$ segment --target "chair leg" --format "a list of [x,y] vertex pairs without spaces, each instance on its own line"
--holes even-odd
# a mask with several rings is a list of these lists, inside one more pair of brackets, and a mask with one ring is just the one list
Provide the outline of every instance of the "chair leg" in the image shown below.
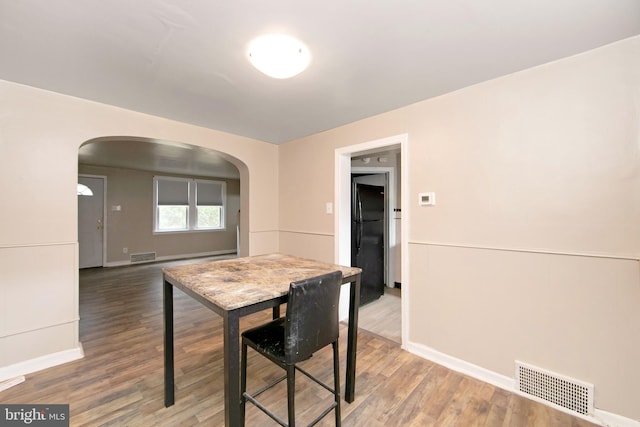
[[341,427],[341,414],[340,405],[341,401],[340,392],[340,385],[339,364],[339,360],[338,341],[336,340],[333,344],[334,373],[334,386],[336,407],[335,408],[335,421],[336,427]]
[[246,400],[243,394],[246,392],[247,374],[247,345],[243,342],[242,346],[241,357],[241,379],[240,402],[240,411],[241,427],[245,427],[245,420]]
[[286,365],[287,377],[287,390],[288,412],[288,427],[295,427],[295,365]]

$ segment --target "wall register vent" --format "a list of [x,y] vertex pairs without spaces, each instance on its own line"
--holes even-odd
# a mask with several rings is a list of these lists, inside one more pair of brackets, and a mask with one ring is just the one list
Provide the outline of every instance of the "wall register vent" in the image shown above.
[[144,262],[155,261],[156,257],[156,253],[154,252],[150,252],[146,253],[131,254],[130,259],[131,263]]
[[593,384],[589,384],[516,361],[516,387],[519,391],[583,415],[588,415],[593,413],[593,402],[594,388]]

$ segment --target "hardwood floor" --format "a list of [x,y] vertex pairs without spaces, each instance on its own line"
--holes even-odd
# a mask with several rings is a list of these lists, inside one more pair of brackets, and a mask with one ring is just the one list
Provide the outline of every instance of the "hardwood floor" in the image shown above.
[[360,308],[359,317],[359,327],[369,332],[373,333],[401,345],[401,290],[397,288],[390,288],[385,286],[385,292],[379,299],[365,305]]
[[[176,290],[174,299],[175,323],[176,404],[168,409],[163,406],[163,338],[161,268],[165,263],[129,267],[81,270],[80,275],[80,336],[86,354],[83,359],[28,375],[26,381],[0,393],[1,403],[69,403],[72,426],[220,426],[224,424],[223,397],[221,319],[194,300]],[[592,424],[450,370],[401,350],[398,344],[362,330],[358,339],[358,370],[356,384],[356,400],[350,404],[342,401],[343,426],[387,427],[392,426],[588,426]],[[315,410],[331,398],[326,391],[298,376],[297,412],[302,422],[314,418]],[[250,351],[248,387],[253,391],[281,372],[271,363]],[[331,378],[331,350],[325,349],[306,362],[306,369],[326,379]],[[287,409],[284,388],[277,387],[263,399],[283,417]],[[249,405],[247,409],[247,426],[274,425],[264,414]],[[265,312],[242,318],[241,329],[268,321],[270,313]],[[343,390],[346,343],[346,328],[343,324],[340,344]],[[318,425],[333,426],[333,419],[330,415]],[[168,263],[174,265],[201,260]]]

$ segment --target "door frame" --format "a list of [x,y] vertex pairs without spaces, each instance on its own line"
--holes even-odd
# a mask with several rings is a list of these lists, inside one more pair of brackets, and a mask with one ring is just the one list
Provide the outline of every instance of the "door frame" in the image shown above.
[[[106,266],[107,254],[107,238],[106,240],[107,232],[107,176],[102,175],[98,175],[78,173],[78,178],[81,177],[101,179],[103,180],[103,218],[102,241],[102,267]],[[80,249],[79,240],[79,236],[77,237],[78,243],[78,252]],[[77,209],[79,216],[79,206]],[[78,261],[79,259],[79,252],[78,254]],[[76,224],[77,229],[78,224]],[[78,219],[75,220],[78,222]]]
[[[402,324],[401,328],[402,348],[406,349],[408,343],[409,327],[409,297],[410,293],[408,241],[409,231],[409,194],[408,187],[409,179],[408,156],[408,133],[398,135],[335,149],[334,166],[335,170],[334,197],[335,205],[334,228],[334,263],[342,265],[350,265],[351,259],[351,210],[350,206],[351,190],[351,158],[354,156],[377,152],[383,149],[400,148],[401,192],[401,269],[402,283],[401,314]],[[340,304],[340,318],[346,318],[348,307],[344,304]],[[348,288],[343,287],[340,301],[348,301]]]

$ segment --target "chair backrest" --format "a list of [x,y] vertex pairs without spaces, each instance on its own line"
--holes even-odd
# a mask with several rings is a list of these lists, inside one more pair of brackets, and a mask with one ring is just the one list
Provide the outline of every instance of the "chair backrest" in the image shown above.
[[290,284],[285,323],[285,363],[294,363],[307,359],[317,350],[337,340],[339,333],[339,299],[342,274],[339,270],[329,273]]

